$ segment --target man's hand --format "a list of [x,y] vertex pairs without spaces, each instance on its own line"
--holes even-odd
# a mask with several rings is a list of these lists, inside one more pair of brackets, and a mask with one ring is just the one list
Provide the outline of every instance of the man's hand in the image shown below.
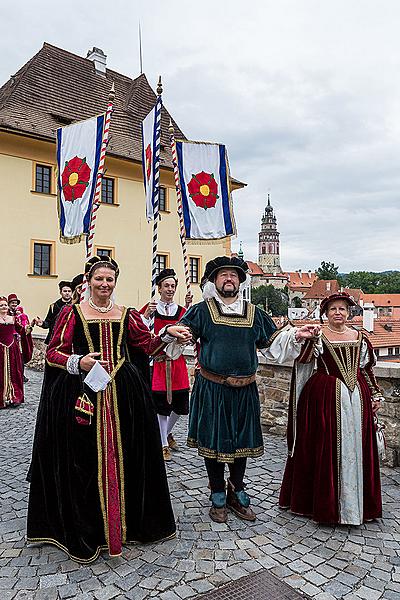
[[43,320],[38,316],[36,316],[32,321],[31,323],[32,327],[36,325],[40,327],[42,327],[43,323]]
[[156,300],[152,299],[154,300],[150,300],[146,309],[143,314],[143,316],[147,319],[149,319],[151,315],[155,312],[157,307],[157,303]]
[[317,339],[320,334],[322,328],[318,325],[306,325],[296,329],[297,330],[295,336],[297,341],[300,341],[308,339]]
[[171,325],[173,326],[168,326],[167,331],[167,333],[171,335],[177,339],[180,343],[187,343],[191,341],[192,337],[192,335],[190,331],[186,326],[178,325]]
[[192,292],[188,291],[185,297],[185,308],[189,308],[191,305],[193,301],[193,296]]

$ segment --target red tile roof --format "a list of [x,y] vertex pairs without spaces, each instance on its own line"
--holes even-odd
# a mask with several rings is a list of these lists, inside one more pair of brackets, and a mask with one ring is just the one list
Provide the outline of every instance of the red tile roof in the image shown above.
[[309,272],[298,271],[293,272],[286,272],[285,275],[287,275],[289,279],[288,286],[291,290],[298,290],[305,291],[312,286],[313,283],[317,280],[317,276],[315,272],[307,271]]
[[400,307],[400,294],[367,294],[363,293],[362,296],[363,303],[371,303],[378,307],[382,307],[393,306]]
[[[141,162],[141,138],[140,123],[154,105],[156,97],[144,74],[132,79],[110,69],[106,70],[105,76],[96,73],[93,61],[76,55],[45,42],[43,47],[7,82],[0,89],[0,130],[12,132],[20,132],[43,139],[54,141],[57,128],[71,122],[85,119],[105,111],[111,86],[114,81],[116,93],[110,131],[108,154]],[[164,107],[162,113],[161,164],[171,167],[168,130],[170,115]],[[176,137],[184,137],[183,133],[173,120]]]
[[311,288],[307,290],[303,298],[304,300],[309,299],[322,299],[334,293],[339,291],[339,285],[337,280],[317,280],[313,284]]
[[246,262],[249,268],[250,274],[251,275],[264,275],[264,271],[260,268],[258,264],[248,260],[246,260]]

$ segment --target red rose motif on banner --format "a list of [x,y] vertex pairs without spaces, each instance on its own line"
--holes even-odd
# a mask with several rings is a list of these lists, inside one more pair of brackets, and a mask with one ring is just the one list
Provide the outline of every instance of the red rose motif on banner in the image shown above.
[[80,158],[76,156],[65,163],[65,167],[61,176],[62,188],[64,195],[66,201],[74,201],[82,197],[89,184],[91,169],[87,163],[86,158]]
[[219,197],[217,193],[218,191],[218,186],[213,173],[206,173],[203,171],[195,175],[192,175],[192,178],[188,185],[189,195],[197,206],[205,209],[206,210],[215,206],[216,202]]
[[147,181],[149,181],[151,173],[152,159],[152,154],[151,145],[149,144],[146,148],[145,153],[146,165],[146,169]]

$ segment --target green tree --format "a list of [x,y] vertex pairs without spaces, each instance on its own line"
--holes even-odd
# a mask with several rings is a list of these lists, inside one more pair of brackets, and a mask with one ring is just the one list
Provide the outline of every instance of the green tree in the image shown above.
[[316,270],[316,274],[319,279],[326,280],[338,280],[339,276],[338,267],[331,262],[321,261],[320,267]]
[[251,299],[253,303],[264,309],[267,307],[267,311],[273,316],[287,316],[288,300],[286,295],[282,291],[275,289],[272,285],[264,286],[253,288],[251,294]]

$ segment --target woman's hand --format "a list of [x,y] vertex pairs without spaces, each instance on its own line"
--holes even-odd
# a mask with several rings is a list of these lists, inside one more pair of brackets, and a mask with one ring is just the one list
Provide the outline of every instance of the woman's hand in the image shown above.
[[157,303],[155,300],[151,300],[148,304],[148,305],[143,314],[143,316],[147,319],[155,312],[157,307]]
[[81,358],[80,361],[80,367],[83,371],[88,372],[89,372],[97,361],[101,354],[98,352],[94,352],[96,353],[89,353]]
[[301,341],[307,339],[317,339],[320,334],[322,328],[318,325],[306,325],[296,329],[297,330],[295,336],[297,341]]
[[177,340],[181,343],[187,343],[191,341],[192,339],[192,335],[190,331],[186,326],[178,325],[171,325],[173,326],[168,326],[167,331],[167,333],[178,339]]
[[31,324],[33,328],[36,325],[40,327],[42,327],[43,323],[43,320],[38,316],[37,316],[32,320]]

